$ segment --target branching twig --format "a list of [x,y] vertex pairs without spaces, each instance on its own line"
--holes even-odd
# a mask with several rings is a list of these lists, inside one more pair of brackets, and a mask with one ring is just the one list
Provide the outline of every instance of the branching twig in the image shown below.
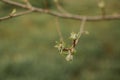
[[[85,17],[86,17],[86,21],[95,21],[108,20],[116,20],[120,19],[120,14],[114,15],[108,15],[104,16],[104,19],[101,15],[99,16],[88,16],[74,15],[75,14],[71,15],[67,15],[63,13],[53,11],[49,10],[46,10],[41,8],[37,8],[32,6],[32,11],[36,12],[45,13],[50,15],[59,17],[67,19],[70,19],[81,20]],[[27,7],[26,4],[23,4],[9,0],[1,0],[2,2],[12,5],[20,7],[25,9],[29,9],[28,5]],[[2,18],[2,20],[3,20],[3,19]]]
[[64,48],[63,51],[67,51],[72,49],[75,48],[78,43],[79,40],[81,36],[84,32],[84,26],[86,21],[86,17],[84,17],[80,26],[80,32],[79,30],[78,34],[73,33],[73,36],[75,36],[75,38],[73,38],[72,46],[69,48]]
[[[59,42],[61,43],[56,43],[58,44],[54,46],[59,50],[60,55],[61,54],[65,54],[63,53],[67,54],[66,59],[68,61],[74,60],[73,59],[73,55],[75,52],[75,48],[77,45],[80,38],[84,31],[84,26],[86,21],[86,17],[84,17],[81,24],[80,29],[80,30],[77,34],[75,33],[71,33],[70,39],[71,37],[72,41],[72,45],[71,46],[66,48],[64,44],[64,43]],[[66,52],[68,53],[65,53]]]

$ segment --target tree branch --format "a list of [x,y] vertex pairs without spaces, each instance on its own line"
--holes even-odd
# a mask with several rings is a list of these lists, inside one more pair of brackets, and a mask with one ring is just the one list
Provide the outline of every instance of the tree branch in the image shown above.
[[[100,16],[84,16],[71,14],[69,15],[63,13],[57,12],[50,10],[46,10],[41,8],[37,8],[32,6],[32,11],[36,12],[45,13],[50,15],[59,17],[67,19],[70,19],[81,20],[85,17],[86,17],[86,21],[95,21],[108,20],[119,20],[120,18],[120,14],[112,15],[105,15],[104,17]],[[1,0],[2,2],[12,5],[16,6],[29,10],[30,9],[26,4],[22,4],[17,2],[15,2],[11,0]],[[13,16],[11,17],[15,17],[17,16]],[[3,17],[6,19],[8,18]],[[7,15],[6,17],[8,17]]]

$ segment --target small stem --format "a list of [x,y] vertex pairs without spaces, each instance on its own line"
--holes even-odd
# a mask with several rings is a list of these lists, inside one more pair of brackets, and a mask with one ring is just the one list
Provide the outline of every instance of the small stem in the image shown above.
[[30,2],[28,1],[30,0],[24,0],[24,2],[25,2],[27,7],[31,10],[32,10],[32,6]]
[[105,17],[106,13],[105,8],[101,8],[101,12],[103,19]]
[[86,17],[83,17],[82,22],[80,26],[79,34],[79,38],[80,38],[84,31],[84,26],[86,21]]
[[60,41],[63,42],[64,42],[62,34],[60,29],[60,25],[58,19],[58,17],[56,17],[56,27],[58,34],[60,38]]
[[104,0],[98,0],[98,7],[100,8],[101,12],[102,19],[103,18],[105,18],[106,12],[105,8],[106,6]]

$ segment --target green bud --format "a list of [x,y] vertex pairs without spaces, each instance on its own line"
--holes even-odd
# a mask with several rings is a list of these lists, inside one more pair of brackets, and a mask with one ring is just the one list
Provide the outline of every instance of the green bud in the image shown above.
[[11,13],[9,14],[12,15],[16,13],[16,9],[13,9]]
[[100,8],[104,8],[105,6],[105,4],[103,0],[101,0],[98,4],[99,9]]
[[76,38],[77,40],[77,34],[73,32],[72,31],[70,38],[71,39],[75,40]]

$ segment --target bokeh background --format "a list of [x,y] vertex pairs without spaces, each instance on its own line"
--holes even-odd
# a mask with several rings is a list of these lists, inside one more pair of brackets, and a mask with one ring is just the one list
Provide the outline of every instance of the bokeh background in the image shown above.
[[[58,34],[56,30],[55,18],[56,17],[45,14],[39,13],[32,13],[25,15],[0,22],[0,80],[120,80],[120,20],[103,21],[93,22],[88,22],[85,24],[85,28],[89,33],[89,35],[85,35],[85,34],[81,37],[80,41],[77,47],[77,52],[74,56],[74,60],[72,62],[68,62],[66,61],[64,56],[59,55],[58,51],[54,48],[55,42],[59,40],[59,38]],[[94,16],[96,15],[100,15],[101,13],[100,9],[97,6],[97,0],[60,0],[60,2],[64,9],[73,14],[86,15]],[[61,31],[65,40],[67,44],[71,44],[70,43],[69,37],[71,32],[78,32],[79,28],[81,22],[79,21],[69,19],[65,19],[59,18],[59,20]],[[116,14],[120,13],[120,1],[118,0],[104,0],[106,4],[106,13],[109,14]],[[48,8],[52,10],[57,10],[53,1],[54,0],[30,0],[31,4],[37,7]],[[25,10],[18,7],[6,4],[5,4],[0,1],[0,17],[2,17],[8,15],[15,7],[17,10],[17,12]],[[22,3],[23,3],[22,0],[12,0],[14,1],[18,1]]]

